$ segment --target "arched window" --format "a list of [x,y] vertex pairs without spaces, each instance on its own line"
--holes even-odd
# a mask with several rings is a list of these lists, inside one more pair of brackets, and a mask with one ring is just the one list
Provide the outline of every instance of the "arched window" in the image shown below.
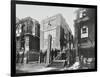
[[21,24],[19,24],[16,30],[17,37],[18,35],[19,37],[22,31],[21,28]]

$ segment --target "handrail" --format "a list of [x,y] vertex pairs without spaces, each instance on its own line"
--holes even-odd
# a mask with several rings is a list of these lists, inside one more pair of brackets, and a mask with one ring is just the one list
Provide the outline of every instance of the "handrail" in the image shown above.
[[54,60],[58,60],[59,58],[60,56],[61,58],[61,54],[65,51],[62,51],[62,53],[61,51],[57,57],[56,56]]

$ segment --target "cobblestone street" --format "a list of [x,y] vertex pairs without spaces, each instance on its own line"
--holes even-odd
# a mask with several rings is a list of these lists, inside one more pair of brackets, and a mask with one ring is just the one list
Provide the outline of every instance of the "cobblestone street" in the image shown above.
[[16,67],[16,72],[18,73],[22,73],[35,72],[41,72],[45,71],[54,70],[55,69],[56,70],[58,68],[50,67],[46,67],[46,64],[42,63],[43,64],[39,64],[35,63],[37,64],[17,64]]
[[75,62],[72,66],[68,67],[58,68],[60,67],[56,68],[58,67],[47,67],[45,63],[40,63],[42,64],[37,63],[29,64],[17,64],[16,67],[16,72],[18,73],[22,73],[35,72],[39,72],[52,71],[58,71],[71,70],[84,69],[93,69],[94,67],[94,63],[88,64],[83,64],[85,65],[78,63],[80,62]]

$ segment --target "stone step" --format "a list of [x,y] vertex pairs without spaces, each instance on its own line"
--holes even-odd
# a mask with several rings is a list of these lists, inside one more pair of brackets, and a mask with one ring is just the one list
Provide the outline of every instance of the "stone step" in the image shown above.
[[55,67],[60,68],[64,67],[65,61],[63,60],[56,60],[52,62],[49,66],[50,67]]

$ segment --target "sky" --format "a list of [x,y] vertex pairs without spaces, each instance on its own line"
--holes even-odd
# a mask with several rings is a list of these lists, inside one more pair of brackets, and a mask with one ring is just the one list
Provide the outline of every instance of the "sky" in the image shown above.
[[20,19],[27,17],[28,17],[28,16],[33,18],[34,19],[35,19],[40,22],[48,17],[54,16],[55,15],[59,13],[62,14],[63,17],[65,18],[66,22],[69,26],[72,31],[73,36],[74,34],[74,26],[75,12],[78,8],[68,7],[64,7],[50,6],[35,5],[29,5],[21,4],[17,4],[16,7],[16,17]]

